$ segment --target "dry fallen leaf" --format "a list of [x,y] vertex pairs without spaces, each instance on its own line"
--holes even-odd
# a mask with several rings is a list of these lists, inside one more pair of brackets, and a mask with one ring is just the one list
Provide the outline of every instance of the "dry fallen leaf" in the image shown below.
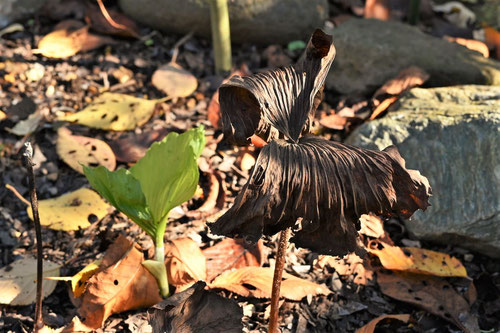
[[378,324],[383,321],[395,319],[396,320],[406,323],[410,320],[410,315],[408,314],[394,314],[392,315],[382,315],[370,321],[369,323],[362,327],[357,330],[356,329],[356,333],[374,333]]
[[32,133],[35,132],[43,118],[43,116],[41,112],[36,112],[32,114],[31,114],[27,119],[19,121],[14,127],[10,129],[6,128],[7,131],[13,134],[20,136],[24,136]]
[[367,236],[379,239],[385,235],[384,225],[383,220],[379,217],[371,213],[361,215],[360,220],[361,227],[358,232]]
[[[86,188],[81,188],[75,191],[67,193],[56,198],[48,199],[39,201],[39,212],[41,225],[56,230],[61,230],[65,231],[78,230],[86,228],[92,223],[100,220],[107,215],[109,205],[95,192]],[[29,206],[27,210],[29,218],[33,220],[31,207]]]
[[382,292],[389,297],[418,306],[433,314],[441,317],[455,324],[466,333],[479,332],[479,328],[476,317],[470,311],[470,307],[468,303],[462,296],[457,293],[449,283],[442,279],[431,276],[400,272],[389,274],[377,272],[377,282]]
[[485,25],[484,28],[485,36],[485,40],[486,44],[492,47],[496,47],[496,59],[500,60],[500,32],[495,29],[495,28],[488,26]]
[[241,154],[238,159],[239,163],[239,166],[242,171],[248,171],[252,169],[255,164],[256,160],[256,159],[252,153],[254,151],[249,149],[252,147],[248,147],[247,149],[243,149],[241,150]]
[[207,272],[207,281],[212,281],[217,276],[223,272],[235,268],[240,268],[252,266],[258,267],[262,265],[264,259],[263,248],[263,243],[261,239],[255,244],[248,244],[242,239],[225,238],[225,239],[211,247],[204,249],[203,253],[206,258]]
[[152,78],[152,84],[159,90],[165,92],[166,95],[172,98],[181,97],[186,97],[192,94],[196,90],[198,83],[196,78],[188,71],[184,69],[178,64],[170,62],[170,63],[163,65],[154,72]]
[[458,37],[453,37],[445,36],[444,38],[449,41],[452,42],[462,45],[471,50],[481,53],[485,58],[489,58],[489,50],[487,45],[483,42],[478,40],[462,38]]
[[341,116],[335,113],[332,113],[331,115],[325,116],[320,119],[320,125],[329,129],[340,130],[344,130],[346,126],[348,123],[348,118],[344,117]]
[[7,118],[6,114],[2,111],[0,109],[0,121],[1,121]]
[[[27,305],[34,303],[36,298],[37,260],[32,257],[24,257],[0,269],[0,303],[14,306]],[[52,277],[59,276],[59,271],[60,265],[44,260],[43,265],[43,277]],[[56,287],[57,281],[44,280],[42,284],[43,286],[43,299],[51,294]]]
[[176,294],[156,305],[148,311],[149,322],[152,327],[153,332],[172,333],[195,333],[199,332],[208,333],[239,333],[243,331],[242,319],[243,311],[234,300],[230,300],[210,291],[205,291],[205,282],[198,282],[190,288],[182,292]]
[[149,130],[140,134],[132,133],[127,133],[115,140],[110,142],[109,144],[115,154],[117,161],[130,163],[139,161],[145,154],[147,150],[152,144],[153,142],[160,141],[167,135],[167,131],[164,127],[158,130]]
[[72,135],[70,131],[66,128],[62,127],[57,131],[58,135],[56,143],[56,150],[60,158],[72,168],[78,172],[83,174],[83,169],[82,164],[91,167],[95,167],[102,165],[111,171],[115,170],[116,164],[115,156],[111,148],[103,141],[97,139],[81,136]]
[[96,260],[86,266],[81,270],[73,276],[63,277],[57,277],[49,278],[49,280],[66,281],[71,281],[71,287],[73,294],[75,298],[81,297],[85,290],[87,285],[87,281],[98,271],[102,260]]
[[[225,289],[245,297],[267,298],[271,298],[271,293],[274,270],[269,267],[246,267],[238,269],[224,272],[216,278],[209,286],[212,289]],[[316,295],[321,294],[326,295],[332,292],[324,285],[320,285],[294,276],[284,272],[281,287],[281,292],[280,296],[292,300],[299,301],[308,295]]]
[[105,18],[101,9],[90,3],[86,3],[85,18],[86,22],[91,26],[93,30],[99,33],[124,37],[140,38],[139,30],[136,24],[133,20],[121,13],[112,9],[106,8],[107,13],[116,25],[110,24],[109,20]]
[[401,247],[393,246],[380,242],[384,247],[381,249],[368,249],[369,252],[377,256],[380,260],[382,264],[386,269],[406,271],[415,273],[449,277],[467,277],[467,273],[465,268],[459,260],[444,253],[413,247]]
[[99,272],[93,275],[89,280],[85,291],[82,297],[82,303],[78,311],[84,325],[91,329],[98,329],[110,315],[138,308],[151,306],[162,300],[161,298],[156,280],[142,264],[144,257],[142,252],[138,246],[123,236],[119,236],[111,246],[107,250],[101,266],[103,266],[105,257],[119,258],[116,262],[112,263],[107,268],[101,267]]
[[390,19],[390,2],[387,0],[367,0],[365,5],[364,12],[364,18],[371,18],[386,21]]
[[177,286],[176,291],[181,291],[188,288],[197,281],[206,279],[206,261],[205,257],[197,244],[189,238],[183,238],[170,241],[165,245],[165,262],[167,270],[169,284]]
[[85,108],[79,112],[64,115],[58,118],[58,120],[74,122],[78,124],[101,129],[119,131],[131,130],[146,123],[153,115],[156,104],[166,100],[166,98],[157,100],[149,100],[117,93],[104,93],[95,99]]
[[351,253],[343,257],[323,255],[320,255],[316,264],[319,267],[323,269],[326,265],[327,266],[334,268],[337,273],[342,276],[346,276],[352,279],[355,284],[362,285],[366,285],[373,280],[373,272],[368,266],[368,268],[364,266],[364,260],[355,254]]

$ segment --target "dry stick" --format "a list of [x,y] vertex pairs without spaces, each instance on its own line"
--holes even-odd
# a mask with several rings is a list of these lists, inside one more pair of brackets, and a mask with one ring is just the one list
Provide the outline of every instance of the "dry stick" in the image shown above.
[[173,49],[172,57],[170,62],[172,63],[176,63],[179,52],[180,47],[185,43],[193,36],[194,32],[195,31],[191,31],[175,43],[172,49]]
[[34,332],[38,332],[38,330],[43,328],[44,325],[42,317],[42,284],[43,280],[42,241],[41,228],[38,209],[38,203],[36,191],[35,178],[33,167],[34,165],[32,160],[33,154],[33,149],[29,141],[24,144],[25,149],[23,155],[23,163],[28,172],[28,176],[30,192],[30,197],[33,219],[35,226],[37,249],[37,275],[36,296],[35,319]]
[[282,231],[281,230],[278,246],[276,257],[276,262],[274,272],[272,289],[271,304],[270,316],[268,333],[274,333],[278,332],[278,323],[279,307],[280,291],[283,269],[284,269],[286,249],[287,248],[290,229],[288,228]]
[[102,0],[97,0],[97,2],[102,13],[105,18],[110,25],[117,29],[124,30],[128,30],[128,28],[124,25],[117,23],[110,15],[103,3]]

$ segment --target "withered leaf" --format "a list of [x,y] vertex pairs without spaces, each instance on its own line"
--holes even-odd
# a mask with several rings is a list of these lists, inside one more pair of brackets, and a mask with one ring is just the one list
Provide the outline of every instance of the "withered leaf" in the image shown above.
[[218,333],[222,332],[235,333],[243,332],[242,320],[243,312],[236,302],[225,298],[213,292],[205,290],[205,283],[200,281],[187,290],[176,294],[156,305],[148,311],[149,322],[154,332],[164,332],[194,333],[198,332],[211,333]]
[[[263,148],[247,183],[239,194],[233,205],[218,221],[210,226],[213,233],[232,237],[243,236],[247,241],[256,242],[263,234],[270,235],[287,228],[296,226],[295,235],[291,240],[299,246],[324,254],[341,255],[358,250],[356,239],[360,215],[372,212],[378,215],[408,218],[419,208],[426,209],[431,191],[428,181],[418,171],[405,169],[405,162],[395,147],[391,146],[382,151],[374,151],[353,147],[311,136],[301,137],[298,143],[289,143],[282,140],[273,141]],[[297,226],[295,221],[302,219]]]
[[333,45],[331,36],[317,29],[313,34],[308,44],[304,59],[296,65],[244,77],[238,76],[233,77],[219,88],[219,99],[224,133],[227,138],[240,145],[248,144],[250,137],[254,134],[261,136],[267,141],[283,137],[296,142],[302,132],[309,132],[309,118],[315,111],[321,99],[323,84],[335,55],[335,49]]

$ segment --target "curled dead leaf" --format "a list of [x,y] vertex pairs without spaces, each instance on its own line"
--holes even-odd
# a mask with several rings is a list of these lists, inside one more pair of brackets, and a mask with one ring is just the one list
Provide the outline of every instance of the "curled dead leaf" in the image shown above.
[[469,304],[461,295],[457,293],[449,283],[442,279],[426,275],[415,274],[400,272],[389,274],[377,272],[377,282],[382,292],[389,297],[418,306],[435,315],[439,316],[448,321],[456,325],[466,333],[479,332],[479,328],[477,318],[471,313]]
[[368,249],[369,252],[376,255],[380,260],[385,269],[406,271],[415,273],[449,277],[467,277],[467,273],[465,268],[459,260],[444,253],[413,247],[403,247],[391,246],[381,242],[383,249]]
[[350,277],[354,283],[360,285],[366,285],[373,280],[373,272],[369,266],[365,267],[364,260],[355,254],[351,253],[343,257],[323,255],[320,255],[316,264],[318,267],[323,268],[327,266],[334,268],[338,275]]
[[[126,238],[120,235],[107,250],[100,267],[100,271],[92,276],[89,280],[85,291],[82,297],[82,303],[78,311],[84,325],[91,329],[98,329],[109,316],[113,314],[142,307],[148,307],[162,301],[156,280],[142,264],[144,257],[138,246]],[[116,261],[110,263],[111,259],[117,259]]]
[[[225,289],[245,297],[270,298],[271,294],[273,275],[273,269],[269,267],[246,267],[225,272],[217,277],[209,286],[212,289]],[[308,295],[316,295],[321,294],[326,295],[332,292],[326,286],[314,283],[294,276],[287,273],[283,273],[280,295],[287,299],[299,301]]]
[[104,34],[119,36],[124,37],[140,38],[139,30],[136,24],[133,20],[121,13],[112,9],[105,8],[107,13],[115,25],[110,24],[110,20],[106,19],[102,11],[96,6],[90,3],[86,3],[85,19],[94,31]]
[[461,45],[471,50],[481,53],[483,57],[488,58],[489,56],[489,49],[487,45],[483,42],[478,40],[462,38],[458,37],[453,37],[445,36],[444,38],[450,42],[453,42]]
[[264,259],[263,248],[263,243],[261,239],[255,244],[248,244],[241,239],[226,238],[213,246],[205,249],[202,251],[206,259],[207,271],[207,281],[212,281],[217,276],[223,272],[235,268],[239,268],[253,266],[258,267],[262,265]]
[[91,167],[95,167],[102,165],[111,171],[115,170],[116,164],[115,156],[111,148],[104,141],[92,138],[81,136],[72,135],[70,131],[66,128],[62,127],[57,131],[58,135],[56,143],[56,150],[60,158],[72,168],[83,175],[83,169],[82,164]]
[[243,329],[242,320],[243,312],[236,302],[223,297],[215,293],[205,290],[205,282],[198,282],[194,285],[185,291],[176,294],[156,305],[148,311],[148,320],[153,329],[153,332],[173,333],[177,332],[190,333],[202,332],[207,333],[240,333]]
[[198,245],[194,241],[189,238],[183,238],[170,241],[165,245],[165,262],[167,270],[169,284],[176,286],[176,291],[182,291],[188,288],[197,281],[206,279],[206,259]]

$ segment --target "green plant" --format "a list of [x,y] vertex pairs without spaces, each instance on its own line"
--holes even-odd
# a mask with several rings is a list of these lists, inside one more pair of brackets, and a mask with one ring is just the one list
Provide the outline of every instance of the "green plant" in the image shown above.
[[225,73],[231,70],[232,63],[231,50],[230,25],[227,0],[209,0],[210,8],[211,25],[212,39],[214,52],[216,72],[219,74]]
[[157,279],[161,295],[165,297],[169,295],[168,280],[164,260],[164,234],[170,210],[191,198],[196,190],[199,178],[197,160],[201,153],[205,144],[204,128],[200,127],[181,134],[171,133],[161,141],[153,144],[149,149],[144,157],[128,170],[120,169],[112,172],[102,166],[96,168],[84,167],[84,172],[91,185],[95,189],[117,209],[126,215],[146,232],[153,240],[155,244],[155,259],[147,260],[142,263]]

